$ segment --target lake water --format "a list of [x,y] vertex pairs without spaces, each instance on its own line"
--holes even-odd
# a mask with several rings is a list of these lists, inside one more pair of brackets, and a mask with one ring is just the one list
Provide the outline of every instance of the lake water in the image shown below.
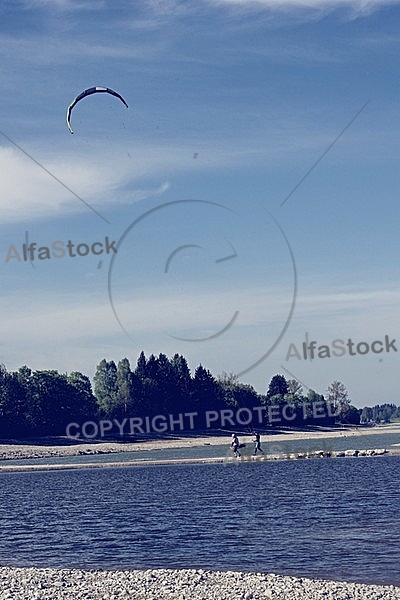
[[400,585],[399,565],[400,561],[400,455],[368,458],[275,462],[254,464],[157,466],[141,468],[82,469],[78,471],[0,473],[1,496],[0,513],[0,565],[19,566],[104,568],[196,568],[257,571],[363,582]]

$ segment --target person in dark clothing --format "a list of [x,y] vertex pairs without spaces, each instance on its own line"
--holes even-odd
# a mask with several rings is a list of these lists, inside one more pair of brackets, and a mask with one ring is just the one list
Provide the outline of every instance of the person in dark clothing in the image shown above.
[[236,457],[240,457],[241,455],[239,451],[239,445],[240,447],[239,440],[236,434],[234,434],[236,433],[232,434],[231,445],[231,447],[235,456]]
[[258,454],[257,453],[257,451],[259,451],[264,454],[264,452],[261,447],[260,442],[260,435],[259,433],[254,431],[253,433],[255,437],[253,441],[254,443],[254,455]]

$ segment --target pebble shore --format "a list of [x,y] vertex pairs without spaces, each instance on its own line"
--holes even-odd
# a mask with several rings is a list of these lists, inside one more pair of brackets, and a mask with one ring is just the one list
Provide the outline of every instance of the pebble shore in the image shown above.
[[400,599],[400,587],[368,585],[283,576],[272,574],[207,571],[202,569],[178,570],[116,570],[112,571],[96,570],[18,568],[0,567],[0,600],[139,600],[336,600],[393,600]]

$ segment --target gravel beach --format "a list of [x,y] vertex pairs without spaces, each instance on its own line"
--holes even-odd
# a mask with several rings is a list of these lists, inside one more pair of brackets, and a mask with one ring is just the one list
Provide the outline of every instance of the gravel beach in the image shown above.
[[0,567],[0,600],[65,600],[78,599],[97,600],[118,600],[123,599],[146,600],[260,600],[264,599],[279,600],[389,600],[400,599],[400,588],[392,586],[379,586],[280,576],[275,574],[227,572],[216,572],[200,570],[142,570],[96,571]]

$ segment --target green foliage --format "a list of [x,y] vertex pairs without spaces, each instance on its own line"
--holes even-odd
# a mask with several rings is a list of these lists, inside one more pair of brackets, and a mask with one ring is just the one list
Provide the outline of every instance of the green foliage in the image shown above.
[[107,362],[104,358],[98,365],[94,378],[95,387],[94,388],[95,396],[101,410],[105,415],[110,416],[113,414],[118,403],[117,388],[117,368],[114,361]]
[[333,412],[338,415],[338,421],[343,423],[347,423],[346,416],[349,412],[350,406],[350,401],[348,392],[345,386],[341,381],[335,380],[328,388],[328,401],[333,408]]
[[118,364],[116,378],[116,387],[114,409],[115,412],[124,414],[126,415],[128,407],[131,401],[131,393],[132,379],[131,381],[132,374],[129,361],[127,358],[123,358]]
[[283,399],[286,394],[288,394],[289,390],[288,385],[284,376],[279,374],[272,378],[266,395],[267,403],[274,397],[279,396]]
[[355,425],[359,425],[360,423],[360,414],[357,408],[351,405],[349,405],[341,416],[341,420],[343,424],[344,423]]
[[295,379],[291,379],[287,381],[288,393],[290,395],[294,397],[301,397],[303,394],[303,388],[301,384],[296,380]]
[[[237,375],[233,373],[229,373],[223,372],[218,378],[218,383],[224,404],[229,407],[237,410],[243,408],[251,410],[255,407],[260,406],[260,397],[252,386],[250,385],[240,383]],[[255,423],[249,423],[249,427],[255,426]]]
[[400,407],[393,404],[385,403],[381,405],[376,405],[372,407],[364,407],[361,411],[360,417],[361,423],[372,424],[389,423],[396,420],[400,418]]
[[142,351],[138,359],[136,368],[135,373],[139,379],[143,381],[147,376],[147,373],[146,368],[147,362],[144,351]]
[[32,372],[26,365],[13,373],[8,373],[3,365],[0,369],[0,432],[2,436],[33,434],[38,435],[52,434],[57,435],[65,434],[66,426],[71,422],[81,423],[94,415],[96,411],[96,404],[89,379],[80,373],[61,374],[53,370]]
[[[270,382],[266,396],[260,396],[252,386],[242,383],[234,373],[223,373],[216,379],[209,370],[200,364],[192,376],[186,360],[183,355],[175,354],[170,360],[165,354],[151,355],[148,360],[142,351],[133,372],[128,358],[122,358],[116,366],[114,361],[100,360],[94,376],[94,395],[89,377],[79,372],[61,374],[55,370],[33,371],[25,365],[15,372],[9,373],[4,365],[0,365],[0,436],[5,437],[24,435],[65,435],[67,425],[74,422],[81,424],[87,420],[120,419],[135,417],[151,417],[155,415],[177,415],[181,413],[197,413],[196,427],[206,428],[205,411],[252,409],[264,404],[265,408],[277,407],[283,419],[278,423],[271,417],[271,424],[302,427],[309,424],[332,425],[334,421],[333,417],[315,418],[310,404],[318,402],[321,410],[327,409],[329,404],[341,408],[340,417],[343,423],[376,422],[388,422],[392,419],[400,417],[400,408],[392,404],[383,404],[358,410],[350,404],[346,387],[340,382],[335,382],[330,386],[328,399],[310,389],[305,397],[301,385],[295,380],[287,380],[281,375],[275,375]],[[247,428],[259,425],[257,412],[257,421],[248,424]]]

